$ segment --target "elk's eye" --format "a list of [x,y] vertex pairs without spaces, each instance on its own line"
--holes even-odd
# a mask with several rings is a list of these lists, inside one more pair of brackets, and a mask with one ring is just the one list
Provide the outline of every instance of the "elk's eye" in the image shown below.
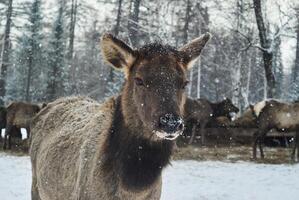
[[142,79],[141,78],[137,78],[137,76],[134,80],[136,85],[139,86],[144,86],[144,83]]
[[189,81],[185,81],[182,86],[182,90],[183,88],[184,90],[189,83]]

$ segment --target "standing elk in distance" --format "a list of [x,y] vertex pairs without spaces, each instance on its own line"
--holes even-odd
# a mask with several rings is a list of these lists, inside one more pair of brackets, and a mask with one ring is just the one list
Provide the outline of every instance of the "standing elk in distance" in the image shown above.
[[32,118],[47,104],[40,105],[21,102],[13,102],[7,106],[6,111],[6,129],[4,138],[4,142],[3,149],[7,149],[7,137],[9,137],[8,140],[8,149],[11,149],[11,138],[13,137],[13,133],[17,133],[16,132],[17,129],[19,133],[18,135],[20,135],[20,130],[21,128],[25,128],[27,133],[27,138],[31,137],[30,136],[30,125]]
[[226,99],[220,102],[214,103],[211,102],[205,99],[190,99],[188,98],[185,105],[185,119],[187,124],[191,125],[191,129],[189,128],[185,131],[187,134],[191,131],[191,137],[188,143],[192,144],[196,135],[196,131],[197,127],[200,127],[201,143],[203,146],[205,143],[205,133],[204,129],[205,129],[208,123],[212,124],[218,120],[218,118],[222,118],[223,117],[228,120],[224,120],[224,121],[228,121],[230,122],[232,118],[232,113],[238,113],[239,109],[232,103],[230,99]]
[[[256,120],[255,119],[257,126],[258,130],[254,133],[253,150],[253,158],[255,159],[257,158],[256,153],[257,146],[259,147],[261,158],[264,158],[264,154],[262,146],[267,133],[272,129],[276,129],[278,131],[282,132],[286,132],[295,131],[296,133],[292,156],[291,156],[294,161],[295,156],[296,148],[298,151],[298,143],[299,121],[299,102],[287,103],[280,102],[276,100],[269,100],[263,101],[258,103],[251,107],[252,113]],[[297,153],[297,160],[299,157]]]

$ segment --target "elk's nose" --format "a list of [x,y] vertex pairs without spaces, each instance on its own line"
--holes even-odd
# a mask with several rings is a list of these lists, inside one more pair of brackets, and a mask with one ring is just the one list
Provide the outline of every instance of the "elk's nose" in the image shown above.
[[184,126],[182,118],[173,114],[166,114],[162,116],[161,116],[159,120],[159,125],[162,130],[169,134],[174,133],[178,131],[183,130]]

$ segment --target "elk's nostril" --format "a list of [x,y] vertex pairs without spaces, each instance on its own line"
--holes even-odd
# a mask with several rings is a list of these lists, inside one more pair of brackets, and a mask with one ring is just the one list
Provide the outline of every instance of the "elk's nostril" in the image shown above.
[[181,122],[178,127],[180,129],[178,130],[183,130],[184,126],[185,125]]
[[163,116],[164,117],[160,117],[160,124],[162,125],[166,125],[167,123],[167,118]]
[[171,133],[175,132],[179,130],[183,130],[184,126],[183,124],[183,120],[179,117],[172,114],[166,114],[162,116],[161,115],[159,122],[159,124],[160,128],[166,132]]

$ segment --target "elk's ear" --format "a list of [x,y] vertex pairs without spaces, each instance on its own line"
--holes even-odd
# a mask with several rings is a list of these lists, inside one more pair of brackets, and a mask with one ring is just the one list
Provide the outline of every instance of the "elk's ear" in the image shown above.
[[196,60],[200,55],[207,42],[208,42],[211,37],[211,34],[209,33],[205,33],[205,34],[193,40],[179,49],[179,51],[183,57],[183,63],[187,68],[191,68]]
[[121,69],[126,71],[134,62],[136,58],[132,49],[132,48],[127,45],[122,41],[118,39],[112,35],[107,33],[102,36],[101,45],[102,53],[105,60],[112,66],[118,69]]

